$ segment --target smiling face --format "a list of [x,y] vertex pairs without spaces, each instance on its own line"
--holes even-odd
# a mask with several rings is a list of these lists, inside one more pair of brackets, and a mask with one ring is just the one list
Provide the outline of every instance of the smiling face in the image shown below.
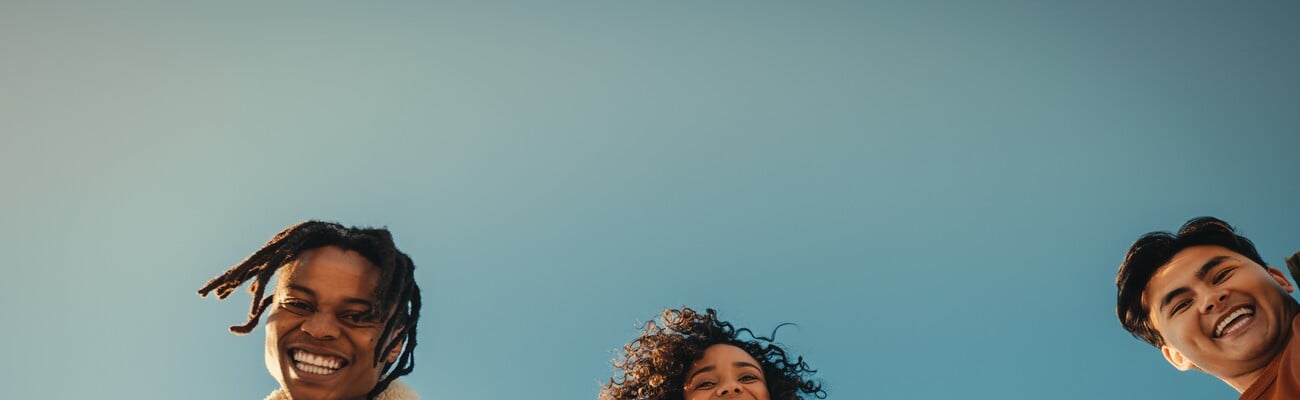
[[[293,399],[362,399],[379,381],[383,364],[375,365],[374,356],[384,322],[375,316],[377,310],[374,295],[379,279],[379,269],[358,253],[333,247],[322,247],[303,254],[296,265],[286,266],[281,273],[266,323],[266,364],[269,371]],[[399,352],[394,350],[385,361],[391,363]]]
[[1165,341],[1162,351],[1168,361],[1180,370],[1198,368],[1223,380],[1240,391],[1248,386],[1284,345],[1290,334],[1291,320],[1296,313],[1287,293],[1294,290],[1281,271],[1264,267],[1237,253],[1219,246],[1193,246],[1180,251],[1155,273],[1144,290],[1143,301],[1150,311],[1150,319]]
[[694,362],[688,371],[684,391],[686,400],[738,399],[753,400],[770,400],[765,377],[757,361],[745,351],[735,346],[724,344],[716,344],[707,348],[700,359]]

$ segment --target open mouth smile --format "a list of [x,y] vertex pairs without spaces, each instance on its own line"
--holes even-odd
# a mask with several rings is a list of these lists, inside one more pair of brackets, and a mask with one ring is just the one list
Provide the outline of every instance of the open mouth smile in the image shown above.
[[292,359],[294,368],[300,371],[316,375],[332,375],[348,365],[348,361],[343,358],[331,355],[314,353],[301,349],[289,349],[289,354]]
[[1253,321],[1255,310],[1253,306],[1241,306],[1224,315],[1217,323],[1213,332],[1213,338],[1218,339],[1241,331]]

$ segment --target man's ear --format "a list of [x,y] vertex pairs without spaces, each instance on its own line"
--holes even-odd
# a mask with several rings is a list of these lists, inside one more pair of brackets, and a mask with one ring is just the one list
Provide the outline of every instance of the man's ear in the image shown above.
[[1182,355],[1178,350],[1167,345],[1161,346],[1161,351],[1167,361],[1177,369],[1181,371],[1187,371],[1196,367],[1193,362]]
[[398,341],[396,346],[392,349],[386,357],[385,363],[391,364],[396,361],[401,352],[403,348],[404,342],[402,341]]
[[1281,285],[1281,287],[1289,293],[1294,292],[1295,288],[1287,279],[1285,274],[1281,271],[1275,268],[1270,267],[1266,267],[1270,276]]
[[398,328],[393,331],[387,341],[390,343],[394,340],[396,340],[396,344],[385,357],[385,363],[391,364],[396,361],[402,350],[405,342],[402,340],[397,340],[402,334],[404,334],[404,327],[399,326]]

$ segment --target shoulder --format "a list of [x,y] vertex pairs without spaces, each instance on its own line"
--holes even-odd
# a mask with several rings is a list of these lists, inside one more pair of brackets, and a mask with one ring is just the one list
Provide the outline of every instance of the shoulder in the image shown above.
[[280,388],[270,393],[264,400],[289,400],[287,393],[284,389]]
[[410,387],[400,380],[394,380],[375,400],[419,400],[419,395]]

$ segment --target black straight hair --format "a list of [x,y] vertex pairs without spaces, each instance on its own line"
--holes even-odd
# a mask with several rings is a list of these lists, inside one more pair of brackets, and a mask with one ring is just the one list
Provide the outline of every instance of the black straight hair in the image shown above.
[[1238,234],[1234,228],[1225,221],[1212,217],[1205,216],[1190,219],[1175,233],[1160,231],[1147,233],[1133,243],[1120,266],[1116,277],[1117,295],[1116,313],[1124,328],[1133,335],[1156,347],[1164,346],[1164,340],[1149,319],[1149,310],[1142,300],[1143,291],[1150,280],[1159,269],[1165,265],[1179,252],[1189,247],[1207,245],[1219,246],[1240,254],[1263,267],[1267,266],[1250,240]]

